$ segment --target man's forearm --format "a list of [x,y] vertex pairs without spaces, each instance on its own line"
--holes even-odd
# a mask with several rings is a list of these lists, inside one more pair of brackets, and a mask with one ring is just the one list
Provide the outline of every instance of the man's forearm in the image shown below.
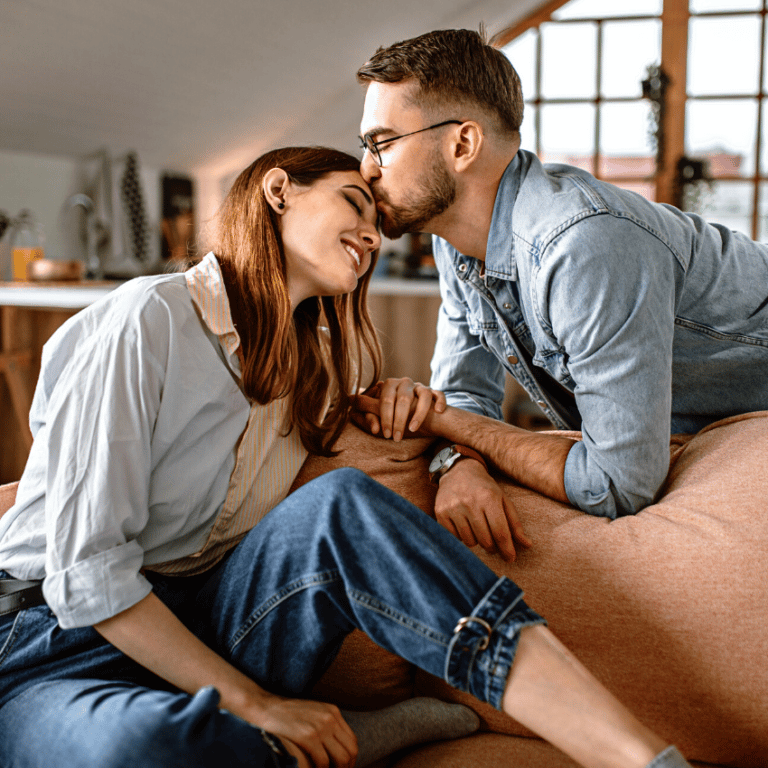
[[568,503],[564,485],[564,472],[566,459],[574,440],[563,436],[536,433],[450,406],[443,413],[429,412],[422,428],[431,434],[475,449],[493,466],[520,484],[559,501]]

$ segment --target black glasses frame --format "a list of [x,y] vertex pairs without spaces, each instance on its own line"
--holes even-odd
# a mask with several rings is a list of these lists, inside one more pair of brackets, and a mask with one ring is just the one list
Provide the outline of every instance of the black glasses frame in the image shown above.
[[450,124],[461,124],[466,121],[452,119],[440,122],[412,132],[385,139],[380,141],[374,142],[371,134],[366,134],[362,137],[358,137],[360,141],[360,148],[369,151],[379,167],[383,167],[383,161],[379,149],[380,146],[385,145],[400,139]]

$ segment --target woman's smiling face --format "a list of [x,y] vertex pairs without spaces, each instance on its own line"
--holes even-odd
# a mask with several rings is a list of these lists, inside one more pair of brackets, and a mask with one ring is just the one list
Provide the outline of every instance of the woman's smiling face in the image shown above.
[[358,172],[354,171],[332,172],[309,186],[296,185],[288,180],[282,187],[283,193],[277,197],[284,204],[284,208],[273,206],[279,216],[279,225],[286,262],[288,289],[293,309],[308,297],[335,295],[351,292],[370,266],[372,252],[379,247],[381,239],[376,226],[377,214],[370,190]]

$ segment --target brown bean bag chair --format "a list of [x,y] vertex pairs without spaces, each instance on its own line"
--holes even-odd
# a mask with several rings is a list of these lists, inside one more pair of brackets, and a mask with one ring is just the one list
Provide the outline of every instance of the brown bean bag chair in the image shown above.
[[[593,517],[499,478],[521,517],[534,546],[511,564],[475,548],[483,562],[523,586],[528,604],[547,618],[550,627],[596,676],[646,724],[681,749],[695,764],[755,768],[768,767],[768,592],[765,572],[768,561],[768,411],[722,420],[694,436],[674,436],[670,445],[670,473],[656,503],[637,515],[612,521]],[[398,756],[392,764],[402,768],[438,766],[445,768],[566,768],[576,764],[514,721],[376,647],[361,632],[354,632],[314,693],[349,708],[372,709],[417,693],[470,703],[482,717],[484,732],[467,738],[425,746]],[[296,486],[339,466],[355,466],[412,501],[431,515],[435,492],[427,477],[427,440],[383,441],[349,425],[336,447],[342,452],[333,459],[309,457],[297,479]]]

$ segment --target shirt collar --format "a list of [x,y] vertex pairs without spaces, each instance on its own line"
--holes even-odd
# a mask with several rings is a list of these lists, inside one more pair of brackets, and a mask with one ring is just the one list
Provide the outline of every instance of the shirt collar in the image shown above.
[[507,279],[516,279],[517,271],[514,250],[513,225],[513,208],[520,186],[522,174],[522,157],[519,151],[508,165],[501,179],[496,195],[486,250],[485,269],[488,274]]
[[193,301],[199,311],[204,323],[219,340],[223,348],[229,356],[235,355],[240,346],[240,338],[232,319],[229,300],[220,267],[214,254],[210,252],[195,266],[184,273],[187,286]]

